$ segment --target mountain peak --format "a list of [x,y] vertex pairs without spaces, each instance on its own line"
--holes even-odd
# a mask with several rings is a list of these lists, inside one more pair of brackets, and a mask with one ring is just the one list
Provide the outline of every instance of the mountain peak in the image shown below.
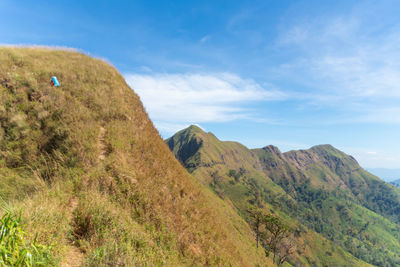
[[319,144],[321,145],[316,145],[311,148],[314,148],[329,149],[336,149],[330,144]]
[[358,163],[355,158],[350,155],[349,155],[329,144],[325,144],[323,145],[319,145],[311,147],[308,151],[312,152],[316,154],[321,157],[337,158],[339,159],[348,161],[349,163],[351,162],[354,164],[358,165]]
[[278,147],[277,147],[273,145],[270,145],[263,147],[262,150],[275,154],[282,154]]
[[178,132],[184,132],[199,133],[205,133],[205,131],[200,127],[197,125],[193,124],[188,127]]
[[337,170],[339,166],[343,167],[346,166],[352,169],[359,169],[360,167],[358,163],[352,156],[348,155],[336,148],[329,144],[323,144],[314,146],[309,149],[305,150],[297,150],[291,151],[284,153],[287,159],[291,160],[296,166],[303,168],[311,164],[318,163],[322,163],[327,166],[333,170]]
[[189,126],[188,129],[195,130],[205,131],[202,129],[202,128],[195,124],[193,124]]
[[342,152],[330,144],[322,144],[320,145],[316,145],[310,148],[311,151],[316,152],[324,151],[329,152],[336,151],[334,152],[339,152],[343,153]]

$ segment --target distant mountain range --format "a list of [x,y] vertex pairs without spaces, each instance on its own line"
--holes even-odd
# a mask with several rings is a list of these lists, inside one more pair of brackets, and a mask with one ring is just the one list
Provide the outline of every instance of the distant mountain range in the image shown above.
[[400,266],[400,190],[384,182],[362,168],[352,156],[347,155],[330,145],[319,145],[306,150],[291,151],[283,153],[276,147],[271,145],[258,149],[249,149],[238,142],[222,142],[214,134],[205,132],[197,126],[190,126],[165,141],[170,149],[187,170],[204,185],[209,187],[222,199],[234,207],[241,216],[249,221],[247,210],[249,206],[261,208],[278,215],[295,229],[298,249],[289,262],[295,266],[305,265],[318,266],[363,266],[369,264],[380,266]]
[[400,179],[400,169],[396,169],[378,168],[367,168],[367,172],[368,171],[377,176],[383,180],[387,182],[391,182],[395,180]]
[[398,180],[395,180],[391,182],[390,183],[400,188],[400,179],[396,179]]

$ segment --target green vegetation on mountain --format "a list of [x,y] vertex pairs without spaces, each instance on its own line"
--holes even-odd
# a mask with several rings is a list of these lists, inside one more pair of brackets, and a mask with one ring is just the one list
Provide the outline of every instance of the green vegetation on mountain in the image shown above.
[[[38,244],[49,249],[49,257],[66,266],[180,266],[184,265],[215,266],[239,266],[272,265],[272,260],[265,258],[263,250],[258,249],[249,225],[231,208],[231,203],[223,201],[193,178],[172,155],[148,117],[138,97],[126,84],[122,76],[108,64],[79,53],[37,48],[0,48],[0,199],[11,207],[11,212],[21,211],[21,224],[25,232],[26,244]],[[50,83],[50,76],[58,76],[62,87],[53,87]],[[187,164],[197,165],[196,159],[190,159]],[[6,214],[6,210],[0,210],[0,215]]]
[[277,216],[271,214],[260,208],[252,207],[248,209],[249,215],[249,222],[256,236],[257,247],[260,243],[265,250],[266,258],[273,254],[273,260],[278,266],[282,266],[289,258],[294,252],[296,248],[296,244],[292,237],[292,231],[290,227],[282,222],[282,220]]
[[289,260],[294,265],[339,266],[359,266],[367,263],[378,266],[400,266],[400,190],[380,180],[360,167],[355,159],[329,145],[315,146],[308,150],[292,151],[281,153],[277,147],[269,146],[259,149],[248,149],[239,143],[219,141],[213,134],[202,131],[199,127],[192,126],[177,133],[166,141],[171,150],[187,169],[203,184],[210,187],[219,196],[235,208],[247,221],[251,221],[246,211],[251,206],[264,209],[278,216],[293,229],[298,249]]

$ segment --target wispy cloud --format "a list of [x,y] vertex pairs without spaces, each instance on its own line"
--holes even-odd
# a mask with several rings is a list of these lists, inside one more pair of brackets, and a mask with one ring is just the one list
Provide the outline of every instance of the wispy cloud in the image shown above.
[[360,164],[364,167],[375,168],[379,167],[390,168],[398,168],[400,160],[400,156],[396,153],[388,151],[380,150],[378,151],[352,147],[343,147],[342,149],[351,155],[355,157]]
[[140,66],[140,68],[139,66],[140,70],[146,73],[151,73],[152,71],[152,69],[150,67],[146,66]]
[[400,123],[400,55],[400,25],[371,24],[360,10],[358,10],[339,17],[319,18],[289,27],[277,39],[276,44],[279,49],[288,49],[296,52],[297,57],[289,62],[285,62],[279,69],[279,74],[291,78],[308,91],[302,96],[309,100],[309,104],[332,105],[338,109],[352,111],[346,119],[350,121],[393,123]]
[[249,105],[254,102],[279,100],[285,98],[285,94],[278,90],[273,88],[264,88],[254,81],[250,79],[244,79],[232,73],[217,73],[209,74],[190,73],[186,74],[156,74],[152,75],[148,74],[127,74],[125,77],[128,83],[140,96],[151,118],[156,122],[156,126],[165,131],[172,132],[176,130],[180,126],[194,123],[211,122],[219,122],[230,121],[240,119],[252,119],[253,115]]
[[209,39],[210,41],[211,36],[210,35],[206,35],[200,39],[200,43],[206,43]]

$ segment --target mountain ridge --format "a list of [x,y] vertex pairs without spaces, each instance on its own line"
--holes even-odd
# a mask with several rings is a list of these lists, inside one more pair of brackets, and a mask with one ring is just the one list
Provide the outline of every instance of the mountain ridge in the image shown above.
[[[246,218],[245,211],[248,205],[261,206],[276,213],[300,226],[308,228],[336,243],[354,256],[375,265],[400,263],[400,242],[395,240],[400,236],[400,192],[361,168],[355,159],[330,145],[318,145],[306,150],[289,151],[283,153],[276,147],[272,145],[257,149],[249,149],[236,142],[220,141],[214,136],[199,129],[187,128],[165,140],[179,161],[179,151],[185,148],[185,139],[181,137],[181,132],[196,139],[199,145],[192,152],[192,158],[186,158],[186,162],[196,158],[190,167],[181,162],[200,182],[214,190],[217,195],[233,204],[241,215]],[[387,242],[392,244],[389,251],[383,252],[375,248],[374,243],[384,247]],[[305,260],[301,254],[291,263],[308,261],[311,265],[312,259]],[[323,262],[323,255],[314,255]],[[180,147],[173,140],[180,139]],[[365,249],[370,250],[370,254],[364,253]],[[374,225],[369,224],[370,221],[374,221]],[[347,256],[348,262],[353,261]]]

